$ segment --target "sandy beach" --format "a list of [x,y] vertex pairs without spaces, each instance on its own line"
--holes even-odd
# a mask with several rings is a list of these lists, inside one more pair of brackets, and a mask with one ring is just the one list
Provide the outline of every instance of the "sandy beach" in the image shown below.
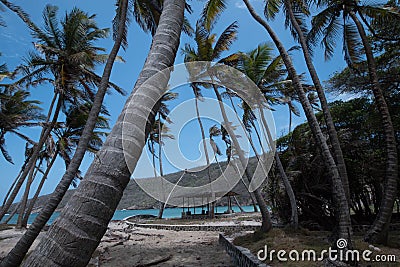
[[[229,257],[224,250],[218,243],[218,232],[186,231],[177,231],[148,229],[133,227],[122,221],[110,223],[108,229],[88,266],[122,266],[165,266],[169,267],[176,266],[220,266],[222,267],[233,266]],[[24,231],[23,230],[7,229],[0,232],[0,257],[4,257],[10,251]],[[31,250],[35,248],[43,232],[35,242]]]

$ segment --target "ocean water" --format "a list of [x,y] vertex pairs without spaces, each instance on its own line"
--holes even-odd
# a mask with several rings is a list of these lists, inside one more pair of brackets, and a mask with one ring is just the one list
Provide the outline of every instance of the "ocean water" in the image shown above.
[[[153,215],[157,216],[159,211],[158,209],[146,209],[142,210],[116,210],[112,219],[115,220],[121,220],[128,217],[135,215],[140,215],[144,214]],[[177,218],[181,217],[182,208],[166,208],[163,214],[163,218]],[[59,216],[60,212],[55,212],[49,220],[47,224],[50,224]],[[227,206],[220,206],[216,208],[216,213],[222,213],[227,210]],[[253,206],[242,206],[245,212],[254,212]],[[28,224],[31,224],[34,220],[38,214],[35,213],[30,216],[28,220]],[[16,213],[9,222],[9,224],[16,224],[18,215]],[[201,213],[201,208],[196,208],[196,210],[189,208],[192,213],[196,212],[196,214]],[[234,212],[241,212],[237,206],[233,206],[232,208]],[[5,221],[8,217],[8,214],[4,218]],[[185,208],[185,209],[186,212],[189,209]]]

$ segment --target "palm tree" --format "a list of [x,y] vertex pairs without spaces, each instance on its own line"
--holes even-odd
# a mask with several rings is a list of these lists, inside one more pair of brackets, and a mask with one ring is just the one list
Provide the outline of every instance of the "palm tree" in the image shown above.
[[[272,48],[267,44],[260,44],[257,48],[252,50],[247,53],[242,53],[237,65],[238,69],[245,74],[257,85],[268,101],[272,104],[283,102],[287,102],[280,99],[279,94],[284,94],[285,99],[287,93],[285,89],[289,89],[283,85],[286,85],[291,82],[283,78],[286,72],[283,68],[281,57],[273,58],[271,54]],[[275,152],[275,158],[277,167],[284,184],[287,193],[291,204],[292,212],[291,221],[294,227],[298,228],[298,217],[296,199],[291,185],[280,160],[278,152]],[[265,153],[261,137],[255,124],[256,117],[252,110],[247,103],[241,100],[241,105],[243,109],[243,114],[242,121],[248,133],[249,140],[251,140],[251,134],[253,129],[256,133],[257,137],[263,153]],[[256,155],[258,154],[251,141],[250,142]],[[267,125],[264,117],[263,119],[262,117],[264,125]],[[233,107],[234,105],[230,95],[229,95]],[[292,108],[290,106],[290,112],[292,112]]]
[[[155,159],[158,158],[159,166],[159,171],[161,183],[160,191],[162,194],[161,198],[165,201],[166,200],[163,182],[163,176],[162,151],[162,147],[164,143],[163,138],[174,139],[174,136],[168,133],[170,129],[168,127],[165,123],[173,123],[168,117],[170,111],[166,103],[166,102],[177,98],[177,93],[167,92],[162,97],[160,101],[160,106],[158,112],[158,119],[154,123],[148,137],[148,142],[147,140],[149,150],[152,155],[152,159],[154,171],[154,177],[157,177],[156,163]],[[159,211],[158,218],[161,219],[163,214],[166,203],[160,202],[160,206]],[[155,144],[158,144],[158,155],[156,155]]]
[[[206,5],[203,11],[203,17],[197,22],[194,39],[195,39],[197,47],[197,51],[188,44],[185,45],[184,52],[187,61],[217,61],[221,56],[221,54],[229,49],[232,43],[236,39],[237,27],[237,23],[235,22],[229,25],[217,39],[216,35],[211,33],[218,14],[211,12],[216,8],[212,6],[217,3],[213,1],[209,1]],[[256,189],[254,193],[262,215],[263,220],[261,229],[266,232],[272,228],[272,225],[266,203],[258,189]],[[224,107],[222,103],[222,99],[217,87],[218,86],[212,85],[214,91],[220,104],[220,108],[226,127],[230,128]],[[219,60],[220,63],[228,63],[237,60],[238,56],[235,54]],[[237,138],[233,135],[231,130],[232,129],[227,129],[231,137],[235,147],[239,148],[239,144]],[[239,152],[240,160],[244,168],[247,164],[244,155]],[[251,179],[250,173],[246,170],[246,175],[248,179]]]
[[5,88],[0,89],[0,149],[3,156],[8,162],[13,163],[12,159],[6,148],[6,142],[5,138],[7,133],[12,133],[31,143],[34,143],[30,138],[20,132],[19,129],[23,127],[37,126],[39,124],[35,121],[42,119],[41,110],[39,106],[40,102],[36,100],[28,100],[30,93],[24,90],[4,87]]
[[333,195],[337,205],[337,210],[339,223],[338,228],[338,236],[351,240],[351,222],[349,208],[346,196],[336,164],[329,150],[329,148],[325,138],[320,128],[312,107],[306,95],[303,87],[294,67],[293,63],[287,51],[277,35],[267,22],[258,15],[248,0],[243,0],[252,17],[261,25],[264,27],[272,39],[280,54],[288,72],[303,108],[314,137],[320,149],[320,151],[332,180],[333,188]]
[[309,10],[305,1],[277,0],[267,2],[266,11],[267,18],[273,18],[283,4],[285,14],[287,18],[286,21],[290,26],[295,39],[300,43],[305,61],[319,99],[321,104],[322,112],[324,116],[332,149],[333,156],[334,156],[346,195],[347,200],[350,204],[350,195],[349,184],[346,167],[342,151],[338,137],[329,108],[325,94],[316,70],[314,66],[307,42],[307,35],[304,16],[309,14]]
[[[20,227],[26,227],[27,222],[38,196],[47,177],[58,155],[61,157],[65,163],[67,169],[71,162],[71,159],[77,147],[87,120],[90,111],[92,107],[91,103],[87,103],[77,107],[73,106],[66,112],[66,121],[57,125],[53,130],[54,135],[57,141],[53,144],[46,146],[46,156],[48,159],[48,164],[35,194],[25,212],[23,219],[20,224]],[[99,116],[97,119],[94,131],[93,131],[91,139],[88,145],[87,151],[94,154],[101,148],[103,142],[102,140],[106,135],[105,130],[109,129],[108,120],[105,116]],[[80,180],[79,170],[75,178]],[[103,113],[107,115],[108,114],[103,107]]]
[[127,17],[128,9],[128,0],[122,0],[117,2],[116,15],[113,22],[115,35],[114,33],[115,42],[106,62],[97,92],[94,98],[92,107],[91,109],[76,150],[68,168],[46,206],[41,211],[33,223],[2,262],[11,266],[17,266],[21,263],[32,244],[55,210],[67,191],[77,172],[85,154],[99,115],[102,109],[102,105],[104,97],[109,87],[109,80],[114,62],[120,48],[127,36],[126,28],[128,23]]
[[[163,4],[164,0],[148,0],[142,1],[134,0],[131,7],[134,18],[137,23],[142,29],[145,32],[150,32],[153,37],[155,33],[159,23],[161,12],[162,14]],[[185,15],[182,31],[190,36],[193,32],[193,30],[186,16]],[[192,12],[191,6],[186,3],[185,5],[185,9],[188,13]]]
[[[196,114],[197,120],[199,124],[203,146],[204,151],[206,159],[207,173],[208,178],[210,185],[210,193],[213,200],[214,192],[213,194],[212,183],[212,179],[209,166],[211,162],[209,158],[208,152],[207,145],[205,141],[205,132],[203,124],[201,118],[199,108],[199,101],[203,101],[203,98],[200,87],[195,83],[192,83],[191,85],[193,92],[195,96],[195,104]],[[211,219],[215,217],[215,201],[211,202],[210,212],[209,216]],[[189,59],[185,57],[185,62],[189,62]]]
[[21,202],[19,206],[19,212],[17,220],[16,228],[22,229],[21,228],[26,227],[26,224],[24,227],[22,223],[27,203],[31,186],[37,174],[40,169],[44,159],[43,157],[39,156],[38,159],[38,164],[32,165],[27,181],[25,188],[25,189]]
[[[400,22],[400,15],[390,9],[379,6],[360,5],[359,1],[345,1],[318,1],[318,5],[327,7],[312,19],[313,28],[310,33],[310,42],[314,43],[321,37],[323,37],[323,43],[327,57],[332,55],[335,44],[335,39],[336,33],[342,26],[343,34],[343,43],[345,54],[345,58],[349,65],[354,68],[354,63],[360,60],[360,47],[354,44],[358,44],[358,38],[361,38],[362,43],[367,61],[370,82],[377,107],[381,116],[382,125],[384,130],[386,146],[386,184],[379,212],[373,224],[365,237],[366,241],[386,244],[388,237],[388,231],[396,195],[397,195],[398,161],[397,148],[395,134],[391,117],[385,98],[378,80],[374,55],[365,30],[364,25],[369,25],[366,15],[382,24],[387,20],[394,19]],[[350,18],[354,24],[349,22]]]
[[[67,109],[69,105],[78,105],[82,99],[86,101],[92,101],[94,95],[93,87],[99,85],[101,78],[93,72],[98,63],[103,62],[106,56],[97,53],[105,50],[95,46],[94,42],[107,36],[108,30],[98,28],[95,22],[95,16],[91,16],[76,8],[69,12],[62,21],[58,24],[57,15],[57,8],[49,5],[44,9],[43,16],[45,21],[45,25],[43,29],[31,27],[33,36],[37,38],[38,43],[35,43],[35,48],[39,53],[30,53],[27,64],[17,67],[16,74],[21,73],[25,75],[10,86],[31,85],[37,86],[42,83],[51,82],[54,86],[54,93],[46,119],[38,142],[35,146],[32,155],[27,164],[6,204],[1,211],[0,218],[2,218],[14,200],[25,179],[38,158],[39,153],[43,145],[47,139],[56,123],[60,112]],[[114,87],[120,92],[124,92],[119,87],[110,83],[109,85]]]
[[[226,157],[227,155],[227,163],[229,163],[233,157],[237,157],[237,153],[232,147],[232,142],[226,129],[222,124],[220,127],[220,129],[214,125],[209,129],[210,139],[211,146],[213,147],[215,155],[215,159],[218,163],[216,154],[222,154],[217,145],[213,139],[213,137],[220,136],[225,143],[226,147],[225,152]],[[252,193],[249,189],[249,184],[244,180],[243,175],[239,178],[241,182],[246,189],[252,202],[254,212],[258,212],[257,203]],[[234,164],[234,169],[237,174],[240,175],[240,172]],[[256,154],[258,161],[259,159],[256,150],[252,144],[253,149]],[[218,164],[220,169],[221,173],[223,173],[222,167]],[[239,208],[243,211],[240,205]],[[248,140],[252,143],[251,139]],[[238,114],[236,110],[235,113]],[[236,108],[233,106],[234,109]]]
[[[131,173],[124,156],[122,148],[122,127],[124,119],[131,114],[136,114],[134,120],[129,120],[133,126],[131,133],[133,140],[126,140],[132,149],[131,154],[133,158],[130,166],[134,168],[145,144],[151,123],[145,124],[147,119],[139,119],[141,114],[146,111],[150,112],[153,108],[154,103],[162,96],[167,86],[167,80],[163,85],[143,83],[150,77],[167,66],[172,66],[178,47],[183,22],[185,1],[165,0],[161,17],[147,60],[123,111],[101,149],[98,153],[77,190],[70,200],[68,208],[62,211],[57,221],[52,224],[35,251],[27,258],[23,266],[45,266],[56,262],[61,265],[76,266],[86,266],[105,232],[125,188],[129,181]],[[74,240],[74,248],[69,247],[66,240]],[[14,249],[14,253],[23,257],[28,250],[21,253]],[[139,130],[146,124],[147,128],[146,133]],[[34,222],[26,233],[31,234],[30,229],[36,227]],[[153,122],[155,118],[153,114],[147,121]],[[10,266],[4,259],[2,264]],[[83,133],[80,143],[85,135]],[[43,216],[43,211],[38,217]],[[140,105],[131,103],[141,103]],[[91,135],[91,130],[87,134]]]

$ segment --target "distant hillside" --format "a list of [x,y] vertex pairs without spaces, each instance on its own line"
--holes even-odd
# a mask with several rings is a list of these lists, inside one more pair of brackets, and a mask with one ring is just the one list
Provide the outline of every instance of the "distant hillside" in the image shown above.
[[[158,202],[143,191],[134,180],[131,180],[128,185],[118,206],[117,209],[149,209],[158,207]],[[184,178],[180,181],[179,185],[191,187],[207,184],[208,182],[207,170],[202,170],[195,173],[196,174],[190,173],[185,174]],[[251,205],[251,200],[243,184],[239,182],[233,190],[240,195],[237,198],[241,205]],[[34,209],[36,211],[44,206],[48,202],[49,194],[39,197]],[[165,178],[172,183],[176,183],[181,176],[183,171],[182,171],[166,175]],[[217,163],[210,164],[211,177],[217,177],[221,175],[221,171]],[[75,190],[69,190],[60,204],[58,210],[62,209],[73,194]],[[256,165],[256,158],[250,158],[249,163],[250,170],[254,169]],[[226,167],[226,162],[219,163],[224,171]],[[221,200],[217,205],[226,205],[225,200]],[[11,210],[15,209],[15,203],[10,209]],[[236,174],[227,173],[227,176]],[[155,178],[146,178],[150,180]]]

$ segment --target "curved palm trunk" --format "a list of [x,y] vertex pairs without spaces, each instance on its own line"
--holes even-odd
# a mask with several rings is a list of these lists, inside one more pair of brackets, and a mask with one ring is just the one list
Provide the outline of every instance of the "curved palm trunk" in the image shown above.
[[298,219],[297,204],[295,195],[289,180],[286,174],[277,151],[276,153],[275,151],[275,158],[276,162],[280,175],[282,179],[287,193],[290,201],[291,209],[291,222],[294,228],[297,229],[298,227]]
[[290,0],[285,0],[284,3],[292,24],[297,33],[307,67],[320,100],[322,112],[327,126],[329,138],[332,145],[333,155],[335,157],[336,163],[342,182],[345,192],[348,203],[350,203],[350,191],[348,178],[347,171],[344,159],[337,132],[332,118],[327,100],[322,86],[319,78],[312,61],[307,45],[306,39],[297,21],[293,12],[292,7]]
[[37,189],[26,210],[25,215],[22,221],[22,227],[26,227],[29,217],[31,214],[35,204],[37,200],[45,182],[52,167],[57,157],[58,151],[58,147],[57,147],[53,157],[50,162],[46,169],[46,170],[42,177]]
[[[6,203],[2,208],[0,214],[0,220],[1,220],[9,208],[12,204],[16,197],[23,184],[31,169],[35,164],[39,155],[40,151],[51,132],[54,127],[56,123],[61,109],[62,103],[62,98],[60,94],[59,96],[56,108],[54,112],[53,118],[50,124],[46,126],[44,126],[40,136],[38,144],[35,145],[33,152],[26,165],[26,167],[22,173],[11,194]],[[57,96],[57,94],[54,95]]]
[[365,240],[370,242],[387,244],[388,230],[391,220],[394,204],[397,194],[398,165],[398,159],[394,129],[389,110],[378,80],[376,69],[376,65],[372,50],[363,26],[354,12],[349,12],[350,16],[355,23],[362,40],[367,59],[369,74],[376,105],[379,111],[385,136],[386,150],[386,155],[387,159],[386,164],[386,178],[382,201],[378,214],[373,224],[365,237]]
[[[270,214],[266,203],[258,187],[254,192],[255,197],[257,202],[258,203],[262,218],[262,222],[261,231],[264,232],[269,232],[272,228],[272,223]],[[226,128],[227,131],[233,142],[235,147],[240,148],[240,146],[236,136],[230,127],[228,118],[226,114],[225,108],[224,108],[222,99],[217,87],[213,85],[214,92],[217,98]],[[245,158],[243,152],[239,149],[237,149],[238,154],[240,161],[242,165],[245,170],[245,174],[249,182],[251,181],[251,176],[248,170]]]
[[[131,95],[110,134],[88,170],[82,182],[58,218],[52,225],[35,250],[27,259],[22,266],[86,266],[104,234],[125,189],[130,179],[131,174],[125,160],[122,144],[122,130],[125,117],[134,114],[135,120],[130,121],[133,125],[132,140],[124,140],[132,147],[133,167],[137,163],[149,132],[147,127],[146,134],[140,130],[149,121],[154,121],[154,113],[147,119],[139,115],[147,111],[152,111],[152,107],[162,95],[167,87],[167,78],[161,84],[142,84],[159,71],[173,64],[178,47],[183,20],[185,2],[183,0],[177,1],[165,0],[158,28],[153,38],[151,49]],[[72,170],[77,170],[80,162],[74,159],[77,154],[82,157],[95,125],[96,119],[101,107],[102,100],[107,88],[107,81],[110,73],[113,60],[108,60],[103,76],[101,86],[103,97],[97,92],[89,117],[73,159],[66,173],[46,206],[35,221],[43,226],[54,210],[69,186],[75,174]],[[28,230],[23,238],[34,239],[39,233],[35,222]],[[27,250],[21,253],[16,247],[13,253],[21,261]],[[110,55],[109,59],[116,56],[119,46],[116,42]],[[7,257],[0,266],[14,266],[19,265],[14,263],[10,265]],[[118,41],[121,40],[123,25],[118,31]],[[122,0],[124,11],[126,15],[127,0]],[[20,240],[20,246],[27,241]]]
[[[205,133],[202,121],[201,120],[198,104],[198,98],[195,94],[195,104],[196,114],[200,129],[203,143],[203,147],[206,159],[207,169],[207,173],[210,185],[210,191],[212,198],[213,199],[214,199],[214,195],[212,187],[212,179],[210,171],[210,161],[208,153],[207,146],[205,140]],[[209,212],[210,212],[209,216],[211,219],[215,218],[215,201],[210,202],[210,207]]]
[[298,95],[315,140],[318,146],[332,181],[332,193],[337,205],[338,223],[339,221],[338,230],[338,237],[350,240],[352,235],[351,222],[349,208],[346,196],[336,164],[331,154],[325,138],[320,128],[310,103],[305,93],[299,78],[290,57],[279,38],[267,22],[258,15],[248,0],[243,0],[250,13],[255,20],[266,29],[276,46],[283,60]]

